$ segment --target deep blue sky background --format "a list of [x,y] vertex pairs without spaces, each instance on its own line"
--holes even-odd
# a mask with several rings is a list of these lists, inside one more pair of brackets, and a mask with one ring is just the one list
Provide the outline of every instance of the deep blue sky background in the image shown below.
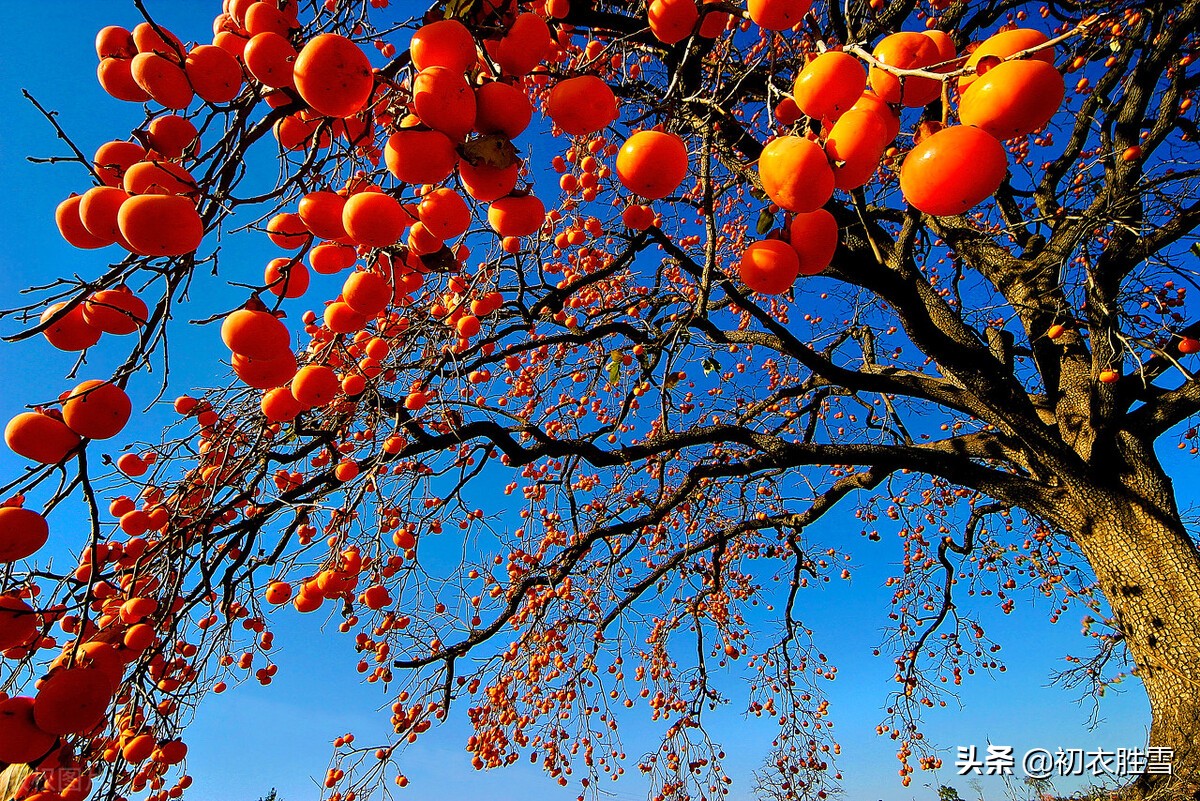
[[[963,744],[1010,743],[1019,754],[1030,748],[1130,748],[1144,746],[1149,713],[1140,686],[1105,700],[1103,724],[1092,732],[1085,727],[1091,709],[1060,689],[1046,687],[1050,673],[1065,666],[1060,656],[1083,651],[1076,608],[1057,626],[1048,625],[1049,604],[1022,598],[1014,615],[987,614],[988,634],[1003,644],[1008,673],[996,679],[976,675],[961,691],[961,706],[929,713],[925,736],[946,748],[947,767],[937,776],[918,772],[910,789],[899,786],[894,742],[873,732],[893,683],[891,658],[870,656],[880,641],[892,591],[882,587],[901,555],[893,539],[870,545],[862,540],[848,506],[823,522],[818,536],[852,550],[858,569],[853,580],[805,593],[801,611],[840,674],[828,688],[843,754],[839,760],[849,799],[933,799],[939,779],[973,799],[966,780],[953,776],[953,746]],[[20,289],[65,274],[98,275],[116,250],[77,252],[60,240],[53,223],[54,206],[71,191],[85,191],[89,178],[79,166],[32,166],[25,156],[65,154],[49,126],[19,92],[28,88],[46,107],[61,112],[60,121],[89,155],[100,142],[125,136],[143,120],[140,107],[107,98],[95,80],[94,34],[106,23],[131,27],[140,20],[132,4],[117,0],[57,0],[43,5],[15,4],[8,8],[5,52],[0,60],[0,181],[4,195],[0,226],[0,307],[15,306]],[[375,687],[358,684],[351,638],[336,634],[336,623],[322,633],[323,617],[289,614],[276,626],[279,676],[269,689],[250,683],[206,700],[190,733],[189,771],[196,779],[188,797],[202,801],[253,801],[274,785],[286,801],[317,797],[310,776],[323,775],[333,737],[352,729],[363,744],[386,734],[386,697]],[[474,799],[574,798],[579,788],[562,789],[527,763],[501,771],[476,774],[462,745],[469,733],[461,712],[448,725],[428,735],[403,758],[412,797],[456,801]],[[241,275],[257,281],[266,260],[277,254],[262,236],[227,242],[221,279],[201,277],[193,291],[194,303],[173,326],[172,389],[167,399],[198,385],[211,386],[228,380],[210,366],[225,354],[212,327],[198,330],[184,322],[230,306],[238,294],[222,288],[223,280]],[[39,339],[0,347],[0,420],[74,385],[63,378],[73,360]],[[736,703],[712,729],[724,737],[734,778],[733,799],[752,798],[750,776],[767,750],[772,733],[769,723],[743,720]],[[149,0],[150,11],[186,41],[208,41],[219,2]],[[628,775],[604,794],[618,800],[644,797],[644,786],[632,763],[654,744],[657,731],[638,709],[623,722]],[[52,517],[57,552],[77,551],[83,540],[83,509],[78,507]],[[151,441],[168,416],[165,403],[149,409],[112,447],[137,439]],[[118,356],[100,349],[79,378],[108,376]],[[157,377],[141,376],[130,387],[136,403],[147,404],[157,391]],[[10,477],[24,465],[6,452],[0,454],[0,475]],[[1182,506],[1189,507],[1192,482],[1179,480]],[[317,283],[311,304],[337,290]],[[257,154],[271,176],[269,145]],[[999,784],[992,781],[987,798],[1003,798]],[[1080,783],[1064,779],[1056,784],[1065,793]],[[4,319],[0,333],[13,333],[17,323]],[[1169,463],[1181,479],[1188,466]],[[397,14],[408,4],[393,2]],[[735,700],[744,697],[730,684]]]

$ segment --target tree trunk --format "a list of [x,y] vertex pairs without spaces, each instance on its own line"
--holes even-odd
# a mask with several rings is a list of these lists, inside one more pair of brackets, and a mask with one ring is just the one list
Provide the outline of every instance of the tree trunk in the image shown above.
[[1170,748],[1171,775],[1144,771],[1126,791],[1126,797],[1140,799],[1200,799],[1200,555],[1175,510],[1165,510],[1145,499],[1170,497],[1169,481],[1165,486],[1152,481],[1142,491],[1074,486],[1064,520],[1095,573],[1149,697],[1152,719],[1149,748]]

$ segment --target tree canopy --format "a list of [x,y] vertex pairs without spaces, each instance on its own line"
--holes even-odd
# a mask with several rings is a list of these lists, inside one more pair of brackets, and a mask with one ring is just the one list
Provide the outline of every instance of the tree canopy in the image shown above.
[[[106,143],[81,142],[36,98],[80,184],[54,215],[65,245],[94,251],[94,272],[49,279],[3,311],[7,337],[84,355],[42,398],[8,398],[5,444],[30,465],[0,488],[0,761],[34,767],[21,792],[40,799],[177,798],[187,789],[185,729],[207,695],[249,678],[272,683],[272,622],[293,613],[329,616],[362,654],[359,673],[388,692],[394,740],[373,744],[340,737],[324,784],[329,801],[354,801],[383,784],[404,786],[404,750],[460,707],[475,729],[467,745],[477,769],[533,758],[565,786],[573,776],[589,791],[626,770],[615,710],[635,706],[667,724],[661,749],[637,761],[656,799],[716,798],[728,792],[723,739],[705,728],[705,713],[732,702],[779,723],[766,781],[784,798],[824,797],[836,780],[819,622],[804,613],[805,589],[847,575],[848,542],[820,542],[809,529],[835,507],[853,508],[864,540],[898,534],[902,548],[889,621],[897,684],[881,694],[903,784],[941,762],[919,724],[967,674],[996,667],[995,649],[967,598],[990,597],[1010,613],[1022,591],[1081,607],[1091,651],[1063,680],[1097,690],[1128,663],[1146,690],[1153,718],[1148,746],[1172,749],[1174,775],[1142,774],[1127,795],[1179,799],[1200,791],[1200,555],[1156,446],[1167,440],[1197,453],[1199,327],[1188,300],[1199,215],[1193,57],[1200,3],[1158,7],[1093,2],[812,0],[450,0],[433,4],[225,0],[210,31],[167,30],[136,0],[137,24],[105,27],[96,38],[98,88],[130,106]],[[184,358],[211,366],[212,386],[186,387],[160,440],[129,441],[130,416],[171,392],[170,362]],[[229,238],[266,238],[281,251],[262,273],[222,258]],[[736,662],[754,675],[749,700],[728,697],[716,677]],[[68,568],[38,558],[47,540],[83,530]],[[122,354],[115,373],[95,376],[85,357],[91,347]],[[173,345],[183,327],[199,328],[210,348],[184,354]],[[239,289],[236,307],[213,308],[215,285]]]

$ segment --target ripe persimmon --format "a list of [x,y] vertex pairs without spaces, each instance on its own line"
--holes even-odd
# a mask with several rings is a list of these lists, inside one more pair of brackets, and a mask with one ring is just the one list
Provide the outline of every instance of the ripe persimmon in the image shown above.
[[551,90],[546,105],[546,113],[561,130],[570,135],[587,135],[602,130],[618,118],[618,111],[616,98],[611,89],[602,79],[593,75],[584,75],[559,81]]
[[289,583],[282,581],[273,581],[269,583],[265,593],[265,598],[268,603],[277,605],[285,603],[291,599],[292,595],[292,588]]
[[303,591],[296,594],[292,601],[294,608],[301,613],[306,613],[314,611],[320,607],[324,599],[318,594],[313,594],[307,593]]
[[149,467],[143,459],[138,454],[132,453],[124,453],[117,460],[117,467],[124,475],[132,477],[138,477],[145,474]]
[[863,186],[875,172],[890,140],[886,126],[877,114],[865,111],[849,111],[834,123],[826,139],[825,151],[832,163],[835,188],[849,190]]
[[452,141],[461,142],[474,126],[476,114],[475,94],[461,72],[456,72],[446,67],[430,66],[418,73],[414,79],[412,88],[413,108],[420,119],[426,126],[446,134]]
[[184,109],[190,104],[194,94],[186,74],[181,66],[154,52],[140,52],[129,62],[132,77],[135,83],[149,95],[151,99],[169,109]]
[[452,240],[466,232],[471,222],[470,209],[460,195],[452,189],[443,187],[434,190],[423,197],[418,207],[419,219],[429,230],[443,242]]
[[9,449],[19,456],[44,464],[55,464],[66,458],[80,443],[80,438],[61,419],[39,412],[25,412],[17,415],[10,420],[5,429],[5,442]]
[[225,0],[221,3],[224,14],[214,19],[214,27],[219,27],[245,31],[247,13],[251,7],[257,4],[263,0]]
[[157,116],[151,121],[147,129],[146,138],[151,148],[163,157],[169,159],[178,159],[197,145],[197,130],[190,120],[178,115],[171,114]]
[[704,7],[711,5],[715,5],[718,0],[704,0],[701,5],[701,20],[698,35],[708,39],[714,39],[722,34],[727,28],[732,17],[730,13],[724,11],[708,10]]
[[186,757],[188,749],[187,745],[179,739],[163,741],[159,743],[152,757],[156,762],[165,765],[174,765],[183,761]]
[[523,76],[531,72],[548,54],[552,45],[551,33],[544,19],[536,13],[525,12],[518,15],[507,32],[499,41],[487,43],[489,53],[504,75]]
[[82,196],[74,194],[57,205],[55,213],[55,219],[58,229],[64,240],[74,247],[82,249],[94,249],[111,244],[115,239],[107,239],[96,235],[87,230],[81,218],[80,207]]
[[355,263],[357,256],[355,249],[349,246],[333,243],[326,243],[313,248],[309,253],[309,264],[317,274],[333,274],[343,271]]
[[694,0],[651,0],[647,8],[649,28],[655,37],[665,44],[675,44],[689,37],[699,21],[699,11]]
[[758,163],[758,168],[764,191],[773,202],[788,211],[807,212],[814,211],[824,205],[832,195],[834,187],[834,175],[826,155],[819,145],[803,137],[785,136],[774,139],[763,148]]
[[145,102],[151,99],[150,94],[139,85],[135,80],[132,73],[132,59],[110,58],[102,58],[97,67],[97,78],[100,85],[109,95],[118,100],[129,102]]
[[208,102],[217,104],[230,102],[240,93],[243,83],[243,72],[237,58],[225,49],[212,45],[198,45],[189,52],[184,65],[187,76],[197,96]]
[[961,214],[984,200],[999,188],[1007,169],[1007,158],[1004,148],[996,138],[978,128],[962,125],[947,127],[921,140],[906,156],[900,171],[900,187],[906,200],[920,211],[937,216]]
[[440,250],[445,244],[443,240],[430,231],[423,222],[417,221],[412,224],[406,239],[406,244],[410,252],[420,256],[432,254]]
[[793,87],[793,98],[797,107],[808,116],[819,121],[824,118],[835,120],[850,109],[860,98],[866,86],[867,71],[858,59],[846,53],[838,51],[828,51],[818,56],[805,66],[795,80]]
[[519,161],[505,167],[492,167],[483,162],[475,165],[463,160],[459,166],[459,176],[464,188],[469,196],[480,202],[491,202],[512,193],[517,184],[521,165]]
[[291,382],[291,391],[295,399],[305,408],[322,406],[330,402],[340,392],[340,383],[335,372],[326,365],[310,364],[299,369]]
[[97,186],[90,189],[82,195],[78,209],[80,221],[88,232],[101,239],[115,242],[125,239],[119,228],[118,217],[120,206],[131,196],[121,188],[106,186]]
[[226,317],[221,326],[221,336],[224,343],[232,352],[239,353],[252,358],[265,359],[275,358],[289,350],[291,337],[285,324],[269,312],[247,309],[239,309]]
[[0,563],[8,563],[28,557],[45,545],[49,536],[49,528],[46,519],[34,510],[17,507],[0,507]]
[[476,110],[475,129],[482,134],[497,134],[513,140],[527,128],[532,118],[532,106],[525,92],[518,87],[498,81],[493,81],[476,88]]
[[294,419],[303,410],[300,404],[296,401],[288,387],[281,386],[269,390],[264,394],[260,402],[260,407],[264,415],[269,422],[288,422]]
[[1001,62],[972,82],[959,100],[959,114],[962,124],[976,126],[1000,140],[1004,140],[1032,133],[1050,121],[1062,103],[1065,93],[1065,83],[1062,75],[1052,64],[1036,59]]
[[126,170],[146,157],[146,148],[137,142],[116,140],[104,143],[98,147],[93,158],[93,164],[99,176],[106,186],[121,186]]
[[96,667],[81,667],[59,668],[42,682],[35,697],[34,716],[37,726],[44,731],[60,735],[89,733],[102,721],[117,687],[111,683],[110,675]]
[[198,192],[198,183],[186,168],[174,162],[159,160],[143,160],[128,166],[124,173],[122,189],[133,195],[148,194],[167,194],[194,197]]
[[272,243],[283,249],[300,249],[311,241],[312,235],[300,214],[289,212],[283,212],[273,216],[266,226],[266,231]]
[[327,328],[335,334],[347,334],[359,331],[366,325],[368,318],[364,315],[356,311],[345,301],[335,301],[326,306],[323,316],[323,320]]
[[794,215],[789,226],[789,241],[798,258],[798,271],[800,275],[811,276],[822,272],[830,263],[836,251],[839,239],[839,230],[836,221],[831,213],[823,208],[810,213],[802,213]]
[[127,335],[135,332],[148,321],[148,307],[126,285],[120,285],[111,289],[94,292],[88,297],[83,306],[84,321],[90,326],[103,332],[118,335]]
[[776,295],[785,292],[794,282],[799,272],[799,262],[797,254],[790,245],[779,240],[764,240],[751,243],[743,253],[739,263],[739,275],[743,283],[752,290],[761,294]]
[[385,247],[393,244],[399,240],[408,220],[400,204],[395,198],[380,192],[361,192],[349,197],[343,209],[342,222],[349,239],[358,245],[374,248]]
[[[957,53],[952,37],[944,31],[937,28],[931,28],[920,32],[924,35],[931,38],[934,42],[938,50],[938,58],[936,63],[940,64],[954,60]],[[937,72],[950,71],[945,67],[938,67]]]
[[95,40],[95,47],[98,59],[111,58],[129,59],[136,55],[137,51],[131,32],[123,27],[115,25],[109,25],[101,29],[97,34]]
[[137,765],[149,758],[156,745],[156,739],[152,734],[146,733],[132,737],[121,747],[121,754],[125,761],[133,765]]
[[33,608],[26,603],[15,593],[0,594],[0,652],[5,650],[28,643],[38,629],[38,616]]
[[[97,343],[103,333],[86,322],[82,304],[75,304],[64,315],[44,329],[42,333],[52,346],[65,351],[80,351],[86,349]],[[46,322],[67,305],[66,301],[50,305],[41,315],[40,322]]]
[[177,256],[195,251],[201,244],[204,234],[204,226],[196,207],[187,197],[172,195],[137,195],[127,199],[121,206],[118,213],[118,223],[121,233],[136,253],[152,256]]
[[360,601],[368,608],[374,610],[380,610],[392,604],[393,601],[385,586],[380,585],[372,585],[365,590],[360,596]]
[[294,86],[294,68],[297,58],[297,52],[286,37],[270,30],[252,36],[246,45],[243,56],[244,62],[249,73],[265,86],[273,88],[290,88]]
[[430,184],[439,183],[452,174],[459,158],[452,140],[442,132],[410,128],[397,131],[390,136],[385,146],[384,157],[387,168],[398,180],[411,184]]
[[354,460],[346,459],[337,464],[334,471],[335,478],[340,482],[344,482],[351,481],[359,475],[360,469],[358,465]]
[[420,71],[432,66],[439,66],[461,74],[473,67],[478,59],[475,41],[469,29],[457,20],[448,19],[433,22],[423,25],[413,34],[410,44],[410,54],[414,67]]
[[366,317],[374,317],[384,310],[391,301],[393,293],[392,287],[379,273],[360,271],[348,276],[342,286],[342,296],[345,303],[358,313]]
[[232,356],[231,363],[235,374],[246,384],[254,388],[267,390],[282,386],[290,381],[297,372],[297,364],[294,354],[289,350],[271,359],[255,359],[236,353]]
[[479,319],[473,315],[468,315],[460,316],[455,324],[455,328],[459,336],[464,338],[469,339],[477,335],[481,329],[481,323]]
[[761,28],[773,31],[781,31],[789,29],[800,23],[812,5],[812,0],[748,0],[747,7],[751,20]]
[[263,282],[270,292],[278,297],[289,298],[298,298],[306,293],[310,284],[310,276],[307,266],[298,258],[278,258],[270,260],[265,268]]
[[546,212],[544,204],[534,195],[516,195],[500,198],[491,203],[488,210],[488,222],[500,237],[523,237],[536,233],[545,221]]
[[[1041,45],[1048,41],[1047,35],[1039,30],[1024,28],[1015,28],[995,34],[982,42],[973,50],[963,66],[965,73],[958,81],[958,91],[964,93],[978,77],[999,62],[1025,50]],[[1031,59],[1039,60],[1050,64],[1054,64],[1054,49],[1048,46],[1030,55]]]
[[111,382],[99,380],[89,380],[81,383],[71,390],[70,396],[63,404],[63,420],[71,430],[80,435],[92,439],[107,439],[117,435],[127,423],[132,413],[132,404],[124,390]]
[[294,21],[281,11],[272,2],[254,2],[246,10],[242,25],[251,36],[264,32],[271,32],[284,36],[288,36],[293,26]]
[[44,731],[37,726],[34,717],[34,699],[30,697],[17,696],[0,701],[0,762],[15,764],[26,764],[42,758],[53,748],[57,739],[56,735]]
[[343,239],[346,235],[342,220],[342,215],[346,201],[345,195],[330,191],[313,191],[301,198],[298,207],[298,214],[305,228],[314,235],[322,239]]
[[665,197],[675,191],[687,175],[688,163],[688,153],[683,140],[677,135],[659,131],[647,130],[633,133],[621,147],[617,154],[616,168],[619,179],[623,186],[630,191],[652,200]]
[[348,117],[361,111],[369,99],[374,86],[374,75],[368,58],[358,45],[343,36],[327,33],[313,37],[307,42],[296,57],[293,73],[294,85],[303,100],[316,112],[329,117]]
[[186,51],[181,40],[170,30],[160,25],[153,25],[148,22],[141,22],[131,30],[131,36],[139,54],[156,54],[174,63],[181,63]]
[[[882,64],[901,69],[921,69],[938,63],[943,60],[938,41],[922,32],[905,32],[893,33],[881,40],[873,51],[873,57]],[[887,103],[899,103],[910,108],[923,106],[938,98],[941,93],[941,82],[932,78],[906,76],[902,82],[900,76],[874,65],[869,72],[869,82],[874,93]]]
[[222,30],[213,35],[212,46],[218,47],[240,61],[244,53],[244,49],[248,41],[248,35],[243,31]]

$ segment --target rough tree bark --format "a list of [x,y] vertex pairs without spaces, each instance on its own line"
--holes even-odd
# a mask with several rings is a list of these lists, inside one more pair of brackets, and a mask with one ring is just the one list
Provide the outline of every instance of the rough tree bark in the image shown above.
[[1195,677],[1200,676],[1200,556],[1174,505],[1169,481],[1156,464],[1143,464],[1137,474],[1114,481],[1122,473],[1116,464],[1099,467],[1095,479],[1068,482],[1056,510],[1057,522],[1071,533],[1094,570],[1101,588],[1113,612],[1116,630],[1127,649],[1148,696],[1152,720],[1148,747],[1171,749],[1172,775],[1145,772],[1127,792],[1131,798],[1200,798],[1200,685]]

